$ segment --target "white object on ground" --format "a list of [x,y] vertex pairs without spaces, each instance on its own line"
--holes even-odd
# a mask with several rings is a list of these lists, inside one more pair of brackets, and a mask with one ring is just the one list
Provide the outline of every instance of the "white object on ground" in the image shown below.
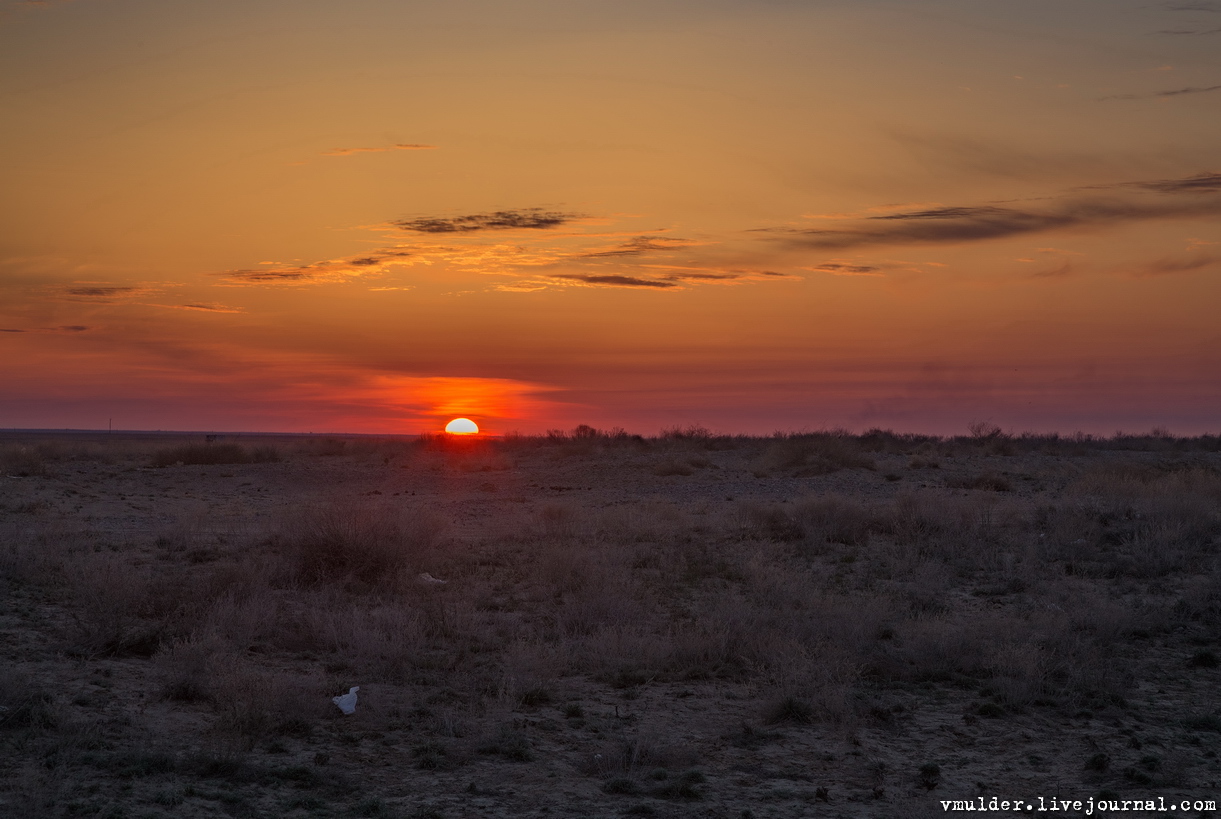
[[332,700],[346,716],[354,713],[357,701],[357,693],[359,690],[359,686],[353,686],[346,695],[333,697]]
[[418,578],[421,582],[426,584],[441,585],[446,584],[448,581],[436,578],[429,573],[425,572],[420,574]]

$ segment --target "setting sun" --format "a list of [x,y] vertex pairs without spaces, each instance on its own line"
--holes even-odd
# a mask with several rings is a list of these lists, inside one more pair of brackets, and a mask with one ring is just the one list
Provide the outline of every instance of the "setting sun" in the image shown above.
[[445,430],[447,433],[455,435],[471,435],[478,434],[479,430],[478,426],[472,420],[465,418],[455,418],[446,425]]

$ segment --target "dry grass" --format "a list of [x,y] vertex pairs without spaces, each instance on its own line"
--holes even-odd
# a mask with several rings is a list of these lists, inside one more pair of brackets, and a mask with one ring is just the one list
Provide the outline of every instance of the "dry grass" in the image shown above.
[[189,444],[160,450],[154,453],[152,460],[152,466],[160,468],[172,466],[193,465],[215,465],[280,462],[281,458],[278,448],[271,446],[259,446],[248,448],[232,443],[205,443],[203,444]]
[[[331,804],[358,815],[454,815],[476,797],[504,816],[550,800],[600,817],[643,806],[660,813],[697,800],[732,816],[766,803],[788,816],[841,793],[891,816],[978,780],[1006,783],[1006,767],[1022,766],[1023,781],[1060,771],[1080,789],[1186,786],[1216,766],[1221,711],[1213,698],[1221,617],[1221,468],[1209,438],[1193,450],[1177,439],[1068,441],[1088,454],[1066,459],[1059,440],[981,433],[951,441],[873,431],[863,436],[829,433],[750,441],[685,428],[650,441],[580,427],[571,433],[459,447],[448,442],[288,441],[286,464],[195,460],[190,471],[141,469],[170,448],[156,442],[74,459],[60,451],[0,509],[0,581],[14,603],[3,621],[9,664],[0,666],[0,742],[6,759],[29,755],[49,763],[0,765],[0,806],[48,816],[107,815],[115,786],[147,815],[206,816],[219,803],[234,815],[327,815]],[[1024,757],[945,750],[942,724],[985,746],[1002,736],[1070,733],[1080,744],[1030,740],[1019,753],[1058,761],[1030,768]],[[360,684],[358,714],[344,718],[329,700]],[[810,788],[784,791],[799,761]],[[70,462],[78,478],[55,477]],[[363,795],[349,783],[369,776]],[[370,763],[385,758],[395,777]]]
[[793,470],[796,477],[808,477],[833,473],[842,469],[858,468],[870,470],[876,469],[876,462],[866,452],[861,442],[853,436],[840,432],[779,436],[753,464],[753,473],[758,477],[763,477],[775,471]]

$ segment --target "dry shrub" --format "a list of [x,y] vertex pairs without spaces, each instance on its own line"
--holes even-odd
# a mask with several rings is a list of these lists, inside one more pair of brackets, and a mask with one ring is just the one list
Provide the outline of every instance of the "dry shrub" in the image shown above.
[[86,655],[101,656],[152,656],[164,642],[185,626],[186,605],[193,601],[192,595],[183,595],[183,585],[173,578],[157,574],[151,566],[138,565],[116,553],[87,553],[76,558],[67,567],[67,579],[74,604],[74,629],[78,650]]
[[499,696],[513,704],[532,706],[546,704],[554,699],[554,688],[557,682],[572,666],[565,643],[550,642],[536,638],[516,640],[505,647]]
[[772,504],[753,501],[744,501],[737,504],[731,524],[739,537],[746,539],[778,541],[784,542],[802,540],[807,534],[802,525],[789,511],[779,504]]
[[670,476],[689,476],[695,473],[695,468],[687,462],[678,459],[670,458],[661,461],[653,466],[652,471],[654,475],[665,477]]
[[238,658],[233,658],[212,670],[210,699],[219,716],[216,729],[243,739],[248,746],[266,736],[292,732],[299,733],[321,717],[328,702],[317,681],[312,685],[281,672],[264,670]]
[[502,723],[483,737],[477,744],[478,754],[493,755],[512,762],[528,762],[533,760],[532,743],[526,731],[524,722],[515,721]]
[[1214,632],[1221,628],[1221,568],[1214,563],[1207,575],[1196,577],[1187,583],[1181,595],[1173,604],[1171,614],[1180,621],[1207,623]]
[[9,520],[0,531],[0,579],[47,588],[60,584],[65,576],[65,567],[72,553],[81,549],[81,534],[54,522],[31,530],[16,525]]
[[990,655],[994,646],[1003,643],[1009,630],[1006,621],[996,616],[964,624],[938,619],[920,619],[909,621],[894,639],[876,642],[867,672],[869,676],[891,682],[953,682],[963,677],[981,679],[991,676]]
[[[858,600],[810,595],[807,599],[783,606],[770,604],[733,588],[708,593],[693,610],[690,618],[670,627],[670,646],[664,668],[668,673],[690,677],[741,677],[761,673],[768,675],[786,674],[799,667],[812,674],[829,657],[839,657],[844,649],[860,643],[877,628],[875,620],[881,612]],[[802,657],[817,657],[819,661],[802,664]]]
[[[204,444],[190,444],[159,450],[152,456],[152,466],[160,468],[176,465],[207,465],[240,464],[278,460],[278,454],[272,447],[260,447],[251,452],[237,444],[224,444],[206,443]],[[256,459],[256,453],[263,461]]]
[[658,438],[664,441],[684,441],[704,443],[711,441],[716,437],[712,431],[700,424],[690,424],[684,427],[676,426],[662,430]]
[[605,776],[615,772],[630,774],[640,772],[653,772],[659,770],[671,771],[689,768],[699,762],[699,755],[693,748],[664,740],[663,732],[653,728],[646,727],[631,735],[621,737],[603,746],[602,752],[594,755],[587,767],[588,773]]
[[1078,562],[1090,555],[1101,534],[1101,528],[1098,515],[1085,507],[1075,505],[1052,505],[1040,507],[1035,512],[1033,522],[1037,530],[1043,560],[1061,560],[1071,563]]
[[913,433],[897,433],[888,429],[871,428],[855,438],[859,446],[865,451],[895,454],[900,453],[906,453],[917,447],[932,447],[938,439],[930,436]]
[[971,513],[972,505],[956,498],[949,498],[925,492],[909,492],[898,495],[889,511],[880,521],[884,531],[900,544],[920,544],[954,529]]
[[302,453],[307,455],[325,457],[337,457],[348,453],[348,441],[334,438],[315,439],[311,438],[303,441],[298,445],[298,450]]
[[443,525],[439,518],[420,509],[403,513],[386,508],[351,508],[329,507],[307,512],[288,524],[273,540],[289,557],[299,581],[310,586],[327,584],[377,586],[391,584],[417,572],[426,556],[440,540]]
[[947,479],[945,484],[948,488],[971,489],[984,491],[1005,492],[1013,491],[1012,483],[1005,476],[993,471],[986,471],[974,476],[961,478]]
[[217,671],[232,661],[223,643],[214,635],[194,636],[176,641],[161,650],[156,657],[156,664],[162,680],[161,694],[164,699],[180,702],[212,702],[215,696],[215,679]]
[[1158,577],[1191,571],[1210,550],[1215,539],[1221,532],[1221,517],[1216,510],[1221,498],[1221,476],[1212,471],[1193,467],[1173,469],[1119,461],[1088,470],[1065,489],[1066,503],[1042,508],[1036,516],[1049,556],[1071,562],[1075,572],[1105,577]]
[[871,531],[876,525],[873,512],[858,502],[841,496],[833,495],[824,497],[807,499],[798,503],[792,516],[803,530],[806,540],[811,543],[839,543],[856,546],[866,546],[869,542]]
[[686,511],[674,504],[655,500],[643,500],[627,506],[614,507],[604,510],[589,522],[589,536],[599,541],[620,545],[633,543],[644,544],[670,543],[688,536],[693,526],[692,520]]
[[641,602],[641,593],[634,578],[620,560],[629,556],[619,552],[608,553],[606,549],[595,549],[557,544],[553,548],[543,549],[536,559],[537,579],[543,586],[542,594],[556,603],[554,610],[554,629],[559,636],[584,636],[640,618],[651,607]]
[[[944,682],[977,685],[1007,707],[1019,708],[1040,701],[1085,704],[1101,707],[1121,702],[1132,679],[1124,664],[1114,660],[1134,622],[1130,613],[1097,597],[1081,598],[1081,589],[1065,590],[1064,599],[1077,609],[1069,615],[1056,606],[1026,618],[1002,614],[975,615],[968,619],[919,618],[908,621],[888,640],[875,642],[867,655],[866,675],[881,682]],[[1097,612],[1088,608],[1097,603]]]
[[1079,498],[1107,498],[1131,502],[1161,497],[1191,495],[1221,502],[1221,473],[1216,468],[1188,462],[1148,463],[1137,461],[1114,461],[1095,465],[1083,472],[1065,490],[1067,495]]
[[785,436],[774,441],[751,466],[752,473],[757,477],[763,477],[775,470],[796,470],[795,475],[801,477],[829,474],[847,468],[877,469],[873,459],[863,452],[857,439],[846,433],[833,432]]
[[1025,553],[1018,540],[1024,523],[1017,507],[987,496],[970,498],[947,496],[929,492],[899,494],[889,509],[880,510],[874,519],[877,532],[888,535],[900,552],[924,560],[933,559],[943,562],[965,575],[980,571],[1011,571],[1014,556]]
[[255,463],[277,463],[281,461],[282,457],[279,448],[271,445],[254,446],[250,450],[250,462]]
[[233,582],[230,576],[213,576],[200,593],[200,599],[209,601],[198,622],[211,633],[243,651],[262,642],[279,643],[283,641],[284,624],[292,621],[293,614],[282,600],[277,600],[270,589],[260,583],[256,572],[251,572],[256,576],[242,579],[248,582]]
[[771,725],[783,722],[809,723],[816,722],[839,727],[850,726],[856,722],[857,699],[856,692],[865,663],[862,649],[870,644],[877,625],[867,615],[862,622],[854,622],[849,611],[842,604],[849,601],[838,601],[833,608],[817,613],[815,617],[828,617],[835,621],[824,628],[825,635],[809,634],[804,640],[789,647],[785,654],[772,659],[767,679],[773,692],[766,700],[762,718]]
[[535,561],[533,567],[537,578],[554,594],[567,594],[579,592],[587,587],[591,581],[606,580],[606,567],[600,559],[601,555],[596,550],[567,540],[540,545],[534,553]]
[[589,635],[565,638],[571,653],[569,663],[572,670],[581,671],[615,681],[627,681],[634,680],[638,683],[654,678],[669,659],[676,636],[672,630],[647,621],[641,622],[627,622],[616,625],[605,625],[600,629],[591,631]]
[[543,505],[538,511],[538,523],[541,529],[541,536],[550,540],[559,540],[570,539],[588,530],[588,522],[583,519],[574,506],[563,503],[549,503]]
[[33,679],[16,669],[7,667],[0,667],[0,732],[25,729],[42,730],[54,727],[58,721],[53,708],[53,698],[44,688],[35,683]]
[[0,472],[7,476],[26,477],[42,477],[48,474],[46,463],[49,459],[47,450],[40,447],[20,445],[6,447],[0,451]]
[[349,602],[337,599],[328,602],[316,599],[300,614],[300,627],[294,635],[300,642],[298,647],[327,652],[360,669],[379,678],[397,680],[422,658],[429,645],[431,625],[424,611],[398,605],[378,605],[367,607],[353,607]]
[[557,633],[566,636],[584,636],[596,634],[608,628],[614,628],[630,622],[646,619],[652,612],[639,601],[635,590],[628,579],[604,577],[602,582],[592,583],[564,596],[554,615]]

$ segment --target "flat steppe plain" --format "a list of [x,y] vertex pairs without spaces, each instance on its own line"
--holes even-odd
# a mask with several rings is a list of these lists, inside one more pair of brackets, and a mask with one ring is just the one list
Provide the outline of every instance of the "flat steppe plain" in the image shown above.
[[[941,800],[1011,799],[1049,808],[1052,799],[1165,800],[1166,810],[1125,815],[1200,815],[1168,805],[1221,798],[1221,439],[1011,437],[986,428],[954,440],[876,433],[730,438],[690,429],[647,440],[578,428],[571,434],[491,440],[0,433],[0,815],[27,817],[803,817],[946,816]],[[360,686],[356,713],[345,717],[330,699]]]

